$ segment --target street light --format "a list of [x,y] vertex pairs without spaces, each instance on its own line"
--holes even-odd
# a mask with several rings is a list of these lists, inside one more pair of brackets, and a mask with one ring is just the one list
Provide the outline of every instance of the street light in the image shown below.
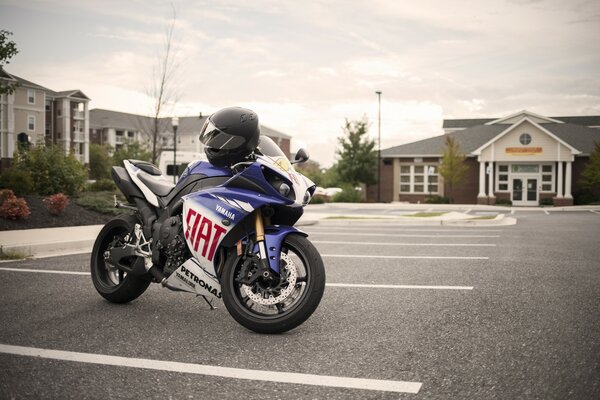
[[381,97],[382,91],[376,91],[378,98],[378,155],[378,187],[377,202],[381,202]]
[[174,154],[173,155],[174,159],[173,168],[174,168],[173,173],[173,182],[176,183],[176,179],[178,174],[178,170],[176,160],[177,135],[177,131],[179,122],[178,117],[173,117],[172,120],[172,126],[174,134],[174,151],[173,149]]

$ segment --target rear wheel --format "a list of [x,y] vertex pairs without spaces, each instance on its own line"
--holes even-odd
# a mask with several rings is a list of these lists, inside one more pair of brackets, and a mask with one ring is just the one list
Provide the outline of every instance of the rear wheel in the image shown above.
[[[118,303],[127,303],[137,298],[146,290],[151,281],[141,279],[128,274],[110,263],[106,256],[111,249],[117,247],[122,246],[133,241],[133,237],[132,233],[135,225],[139,221],[132,215],[121,215],[108,222],[101,230],[95,242],[92,253],[91,260],[91,275],[94,286],[100,295],[111,302]],[[137,257],[133,257],[125,262],[131,267],[137,258]]]
[[315,310],[320,302],[325,288],[325,272],[322,260],[316,248],[303,236],[292,234],[286,237],[282,245],[280,268],[280,278],[276,281],[268,281],[260,277],[250,285],[238,282],[245,276],[254,272],[251,267],[245,266],[241,257],[233,256],[227,260],[221,280],[223,299],[225,305],[232,317],[243,326],[258,333],[280,333],[293,329],[306,321]]

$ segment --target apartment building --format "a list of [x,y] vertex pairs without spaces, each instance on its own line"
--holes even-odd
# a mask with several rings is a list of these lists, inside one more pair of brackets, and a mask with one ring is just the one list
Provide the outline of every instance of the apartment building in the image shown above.
[[[91,109],[90,114],[90,130],[89,134],[91,142],[109,145],[116,149],[131,142],[138,142],[150,147],[149,131],[151,133],[154,122],[153,118],[145,116],[102,109]],[[204,149],[198,139],[201,129],[207,117],[206,115],[178,117],[177,142],[178,151],[200,152]],[[173,150],[174,136],[171,118],[160,118],[158,122],[160,135],[159,144],[163,151]],[[265,126],[261,124],[261,133],[273,139],[281,148],[285,154],[290,154],[290,148],[291,136]]]
[[89,115],[88,106],[90,99],[80,90],[70,90],[57,92],[12,74],[0,68],[0,79],[3,84],[17,84],[14,93],[0,95],[0,172],[11,166],[14,153],[18,146],[29,146],[41,143],[59,146],[64,149],[65,154],[71,154],[81,162],[85,164],[89,163]]

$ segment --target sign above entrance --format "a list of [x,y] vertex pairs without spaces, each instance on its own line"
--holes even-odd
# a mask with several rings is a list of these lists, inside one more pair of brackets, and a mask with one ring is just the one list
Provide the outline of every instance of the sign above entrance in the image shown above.
[[505,154],[516,155],[536,155],[543,154],[543,148],[541,147],[509,147],[505,148]]

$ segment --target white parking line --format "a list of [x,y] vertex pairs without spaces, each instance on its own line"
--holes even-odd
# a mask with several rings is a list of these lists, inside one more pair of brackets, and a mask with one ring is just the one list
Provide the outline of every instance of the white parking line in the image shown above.
[[16,268],[0,267],[0,270],[8,271],[23,272],[43,273],[56,274],[80,275],[90,275],[90,272],[67,271],[63,270],[50,270],[36,269]]
[[408,232],[441,233],[502,233],[504,230],[478,229],[467,227],[460,229],[447,228],[442,229],[430,228],[415,228],[400,226],[364,225],[354,224],[346,227],[338,226],[311,226],[301,227],[302,231],[310,233],[312,232],[327,231],[335,231],[339,228],[338,232],[346,232],[349,230],[372,231],[379,232],[396,231],[404,233]]
[[545,209],[543,209],[543,212],[547,215],[549,215],[549,212]]
[[446,286],[424,285],[392,285],[370,284],[356,284],[334,283],[327,283],[326,286],[335,287],[363,288],[390,289],[420,289],[443,290],[473,290],[473,286]]
[[595,214],[599,214],[600,216],[600,212],[596,210],[588,210],[591,212]]
[[369,379],[321,375],[261,370],[254,370],[187,363],[137,358],[130,358],[98,354],[53,350],[0,344],[0,353],[32,357],[37,357],[65,361],[114,366],[146,369],[221,377],[248,380],[309,385],[353,389],[406,393],[418,393],[423,383],[415,382]]
[[460,235],[462,234],[455,235],[433,234],[432,235],[418,234],[405,234],[383,233],[374,233],[352,232],[344,231],[346,232],[332,231],[321,231],[309,233],[313,235],[319,236],[319,235],[348,236],[369,236],[402,237],[427,238],[499,238],[499,235]]
[[371,242],[355,242],[333,241],[311,241],[311,243],[316,244],[344,244],[351,245],[388,246],[421,246],[432,247],[436,246],[443,247],[447,246],[452,247],[495,247],[497,244],[479,244],[457,243],[393,243]]
[[322,257],[343,258],[362,258],[385,259],[442,259],[465,260],[488,260],[490,257],[478,257],[456,256],[394,256],[372,255],[362,254],[358,255],[340,254],[321,254]]
[[473,209],[469,209],[465,211],[464,214],[469,214],[472,210]]
[[[446,286],[424,285],[400,285],[366,284],[357,284],[335,283],[326,283],[326,286],[335,287],[367,288],[379,288],[386,289],[384,288],[397,289],[428,289],[451,290],[472,290],[473,286]],[[27,269],[25,268],[10,268],[0,267],[0,271],[22,272],[39,273],[64,274],[71,275],[88,276],[92,275],[88,272],[82,272],[58,270]]]

